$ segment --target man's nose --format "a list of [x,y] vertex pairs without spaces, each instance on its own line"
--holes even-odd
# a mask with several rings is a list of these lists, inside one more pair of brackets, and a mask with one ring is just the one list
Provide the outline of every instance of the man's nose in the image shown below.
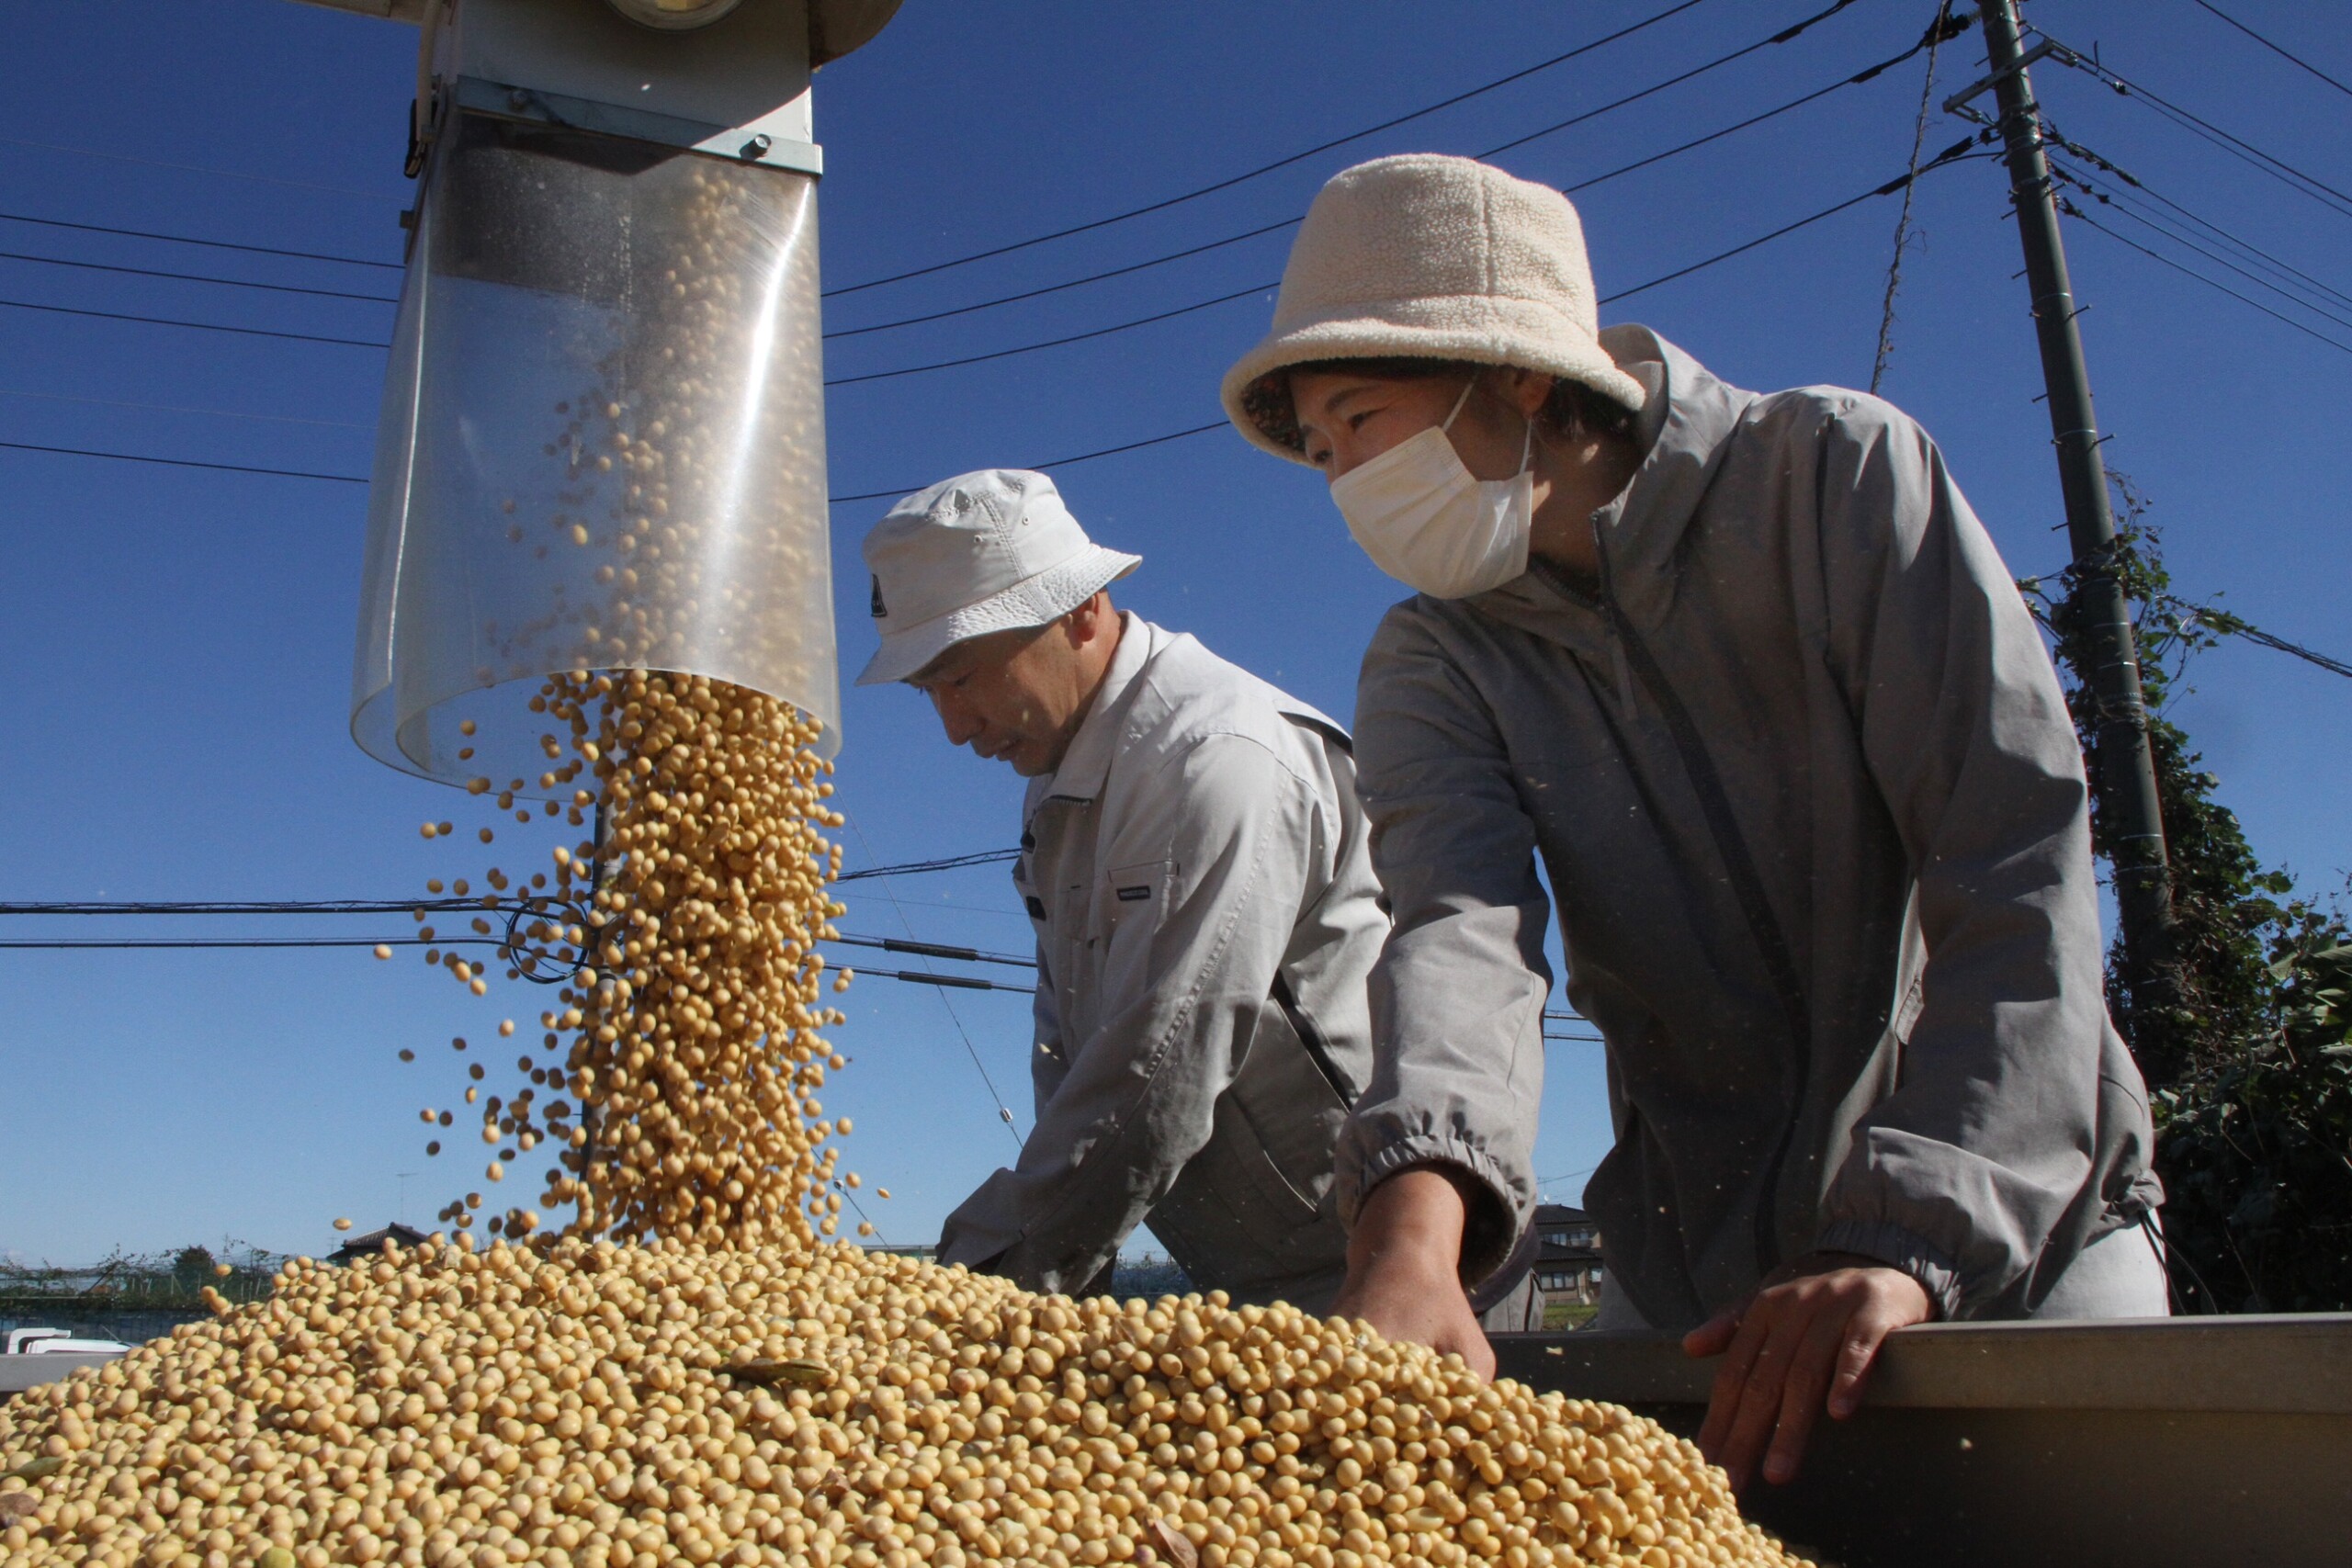
[[977,738],[984,727],[978,718],[952,702],[942,700],[936,705],[946,735],[952,745],[961,747],[968,744]]

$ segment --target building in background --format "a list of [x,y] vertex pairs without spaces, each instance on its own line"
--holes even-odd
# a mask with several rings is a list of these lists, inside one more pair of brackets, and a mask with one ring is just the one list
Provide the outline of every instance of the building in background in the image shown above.
[[379,1255],[388,1239],[405,1250],[421,1246],[428,1239],[426,1234],[406,1224],[395,1222],[379,1230],[348,1239],[330,1254],[327,1261],[345,1265],[363,1258],[373,1258]]
[[1549,1316],[1553,1308],[1568,1307],[1589,1308],[1598,1303],[1603,1271],[1600,1231],[1590,1216],[1582,1210],[1563,1205],[1543,1204],[1536,1209],[1535,1223],[1540,1246],[1533,1268],[1538,1292]]

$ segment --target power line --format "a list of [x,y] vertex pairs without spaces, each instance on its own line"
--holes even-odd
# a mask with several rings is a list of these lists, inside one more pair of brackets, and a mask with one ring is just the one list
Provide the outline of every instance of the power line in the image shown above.
[[2278,651],[2281,651],[2338,675],[2352,678],[2352,665],[2251,626],[2240,625],[2231,628],[2232,634]]
[[[1220,239],[1054,285],[1025,290],[960,307],[918,314],[872,325],[825,334],[828,340],[862,335],[956,316],[1032,299],[1123,276],[1295,226],[1302,219],[1289,218]],[[1487,157],[1620,109],[1774,44],[1791,39],[1852,4],[1855,0],[1837,0],[1830,6],[1786,28],[1625,96],[1476,155]],[[1917,51],[1917,44],[1912,50],[1781,107],[1753,118],[1738,126],[1708,135],[1627,166],[1633,168],[1668,157],[1782,112],[1853,82],[1863,80]],[[922,367],[847,380],[881,379],[931,367]],[[1183,308],[1187,311],[1222,301],[1212,300]],[[1136,325],[1167,318],[1159,316],[1126,324]],[[960,359],[948,364],[972,363]],[[1101,332],[1123,330],[1110,327]]]
[[842,874],[832,880],[842,882],[900,874],[920,874],[987,864],[1002,863],[1017,859],[1021,852],[1016,849],[1003,849],[897,864],[865,868]]
[[876,372],[827,378],[822,385],[831,388],[895,378],[983,363],[1114,334],[1266,292],[1277,285],[1262,284],[1101,328],[995,351]]
[[[288,950],[429,947],[442,949],[488,947],[508,952],[509,944],[495,937],[398,937],[30,938],[0,938],[0,951]],[[912,971],[859,969],[857,975],[939,987],[1034,995],[1035,988],[978,977]]]
[[246,465],[196,460],[0,440],[0,448],[128,462],[365,485],[371,481],[362,477]]
[[824,333],[826,342],[860,336],[955,317],[1037,298],[1151,268],[1297,225],[1303,219],[1294,217],[1178,251],[1059,283],[1029,289],[975,303],[897,319],[867,326]]
[[[1042,471],[1062,468],[1199,435],[1227,427],[1227,422],[1221,419],[1207,423],[1038,464],[1029,465],[1032,468]],[[829,497],[829,505],[884,499],[896,499],[912,493],[922,487],[918,484],[873,491]]]
[[2176,260],[2113,231],[2067,199],[2061,198],[2062,210],[2114,241],[2234,299],[2302,333],[2340,351],[2352,355],[2352,344],[2344,343],[2275,310]]
[[[12,441],[0,441],[0,448],[90,458],[365,485],[372,482],[368,477],[197,460]],[[1222,420],[1029,466],[1041,471],[1071,466],[1203,434],[1227,426]],[[922,486],[912,485],[874,491],[829,496],[829,505],[904,497]],[[1012,858],[1018,852],[994,852],[953,863],[977,864]],[[885,874],[897,868],[843,874],[842,882]],[[191,410],[169,412],[209,412],[225,411]]]
[[[1871,198],[1905,190],[1918,178],[1965,155],[1978,139],[1971,137],[1954,145],[1914,171],[1744,243],[1602,299],[1600,303],[1615,303],[1694,274],[1826,220]],[[85,457],[364,484],[369,481],[361,477],[206,462],[21,443],[0,443],[0,446]],[[913,367],[855,379],[873,379],[1021,355],[1087,338],[1102,336],[1149,321],[1233,300],[1276,287],[1270,283],[1157,315],[1069,338],[1027,344],[966,360]],[[250,334],[379,348],[385,344],[40,305],[0,299],[1,306]],[[1226,424],[1221,420],[1033,465],[1041,470],[1067,467],[1206,434]],[[831,505],[899,497],[922,487],[905,486],[828,497]]]
[[[2159,605],[2179,617],[2177,624],[2182,632],[2199,625],[2217,635],[2234,637],[2285,653],[2341,677],[2352,678],[2352,664],[2272,634],[2232,613],[2213,606],[2197,604],[2166,592],[2154,597],[2150,607]],[[2029,599],[2029,605],[2038,621],[2055,634],[2055,629],[2038,598]],[[2036,590],[2056,574],[2045,574],[2019,581],[2020,590]]]
[[2314,66],[2299,55],[2273,41],[2206,0],[2193,0],[2199,6],[2287,61],[2347,96],[2352,96],[2352,86]]
[[78,269],[352,300],[397,304],[398,297],[287,285],[70,259],[0,250],[0,258],[55,266]]
[[[543,896],[488,897],[436,897],[421,899],[195,900],[66,900],[0,902],[0,917],[212,917],[231,915],[372,916],[389,914],[514,914],[576,920],[578,907]],[[957,945],[847,933],[822,940],[840,944],[931,957],[1035,969],[1034,958]]]
[[209,416],[349,430],[369,430],[375,427],[355,422],[334,421],[178,405],[160,405],[144,402],[80,397],[0,388],[0,396],[92,406]]
[[1037,965],[1035,959],[957,945],[928,942],[904,939],[842,935],[828,940],[840,944],[922,956],[1035,970]]
[[1583,1177],[1588,1177],[1598,1168],[1596,1165],[1556,1176],[1539,1178],[1537,1183],[1538,1191]]
[[[0,939],[0,950],[40,951],[179,949],[369,948],[379,946],[422,945],[413,939],[320,938],[141,938],[127,939],[72,938],[64,939]],[[466,945],[497,945],[492,939],[464,939]],[[435,945],[453,946],[460,943],[454,940]]]
[[1706,0],[1683,0],[1678,5],[1585,44],[1446,98],[1180,194],[1095,220],[896,274],[824,291],[823,298],[834,298],[925,276],[1093,231],[1187,202],[1238,185],[1318,154],[1415,120],[1565,63],[1695,7]]
[[1783,103],[1691,140],[1560,188],[1564,194],[1573,195],[1700,147],[1792,112],[1848,86],[1862,85],[1917,54],[1925,44],[1925,39],[1902,52]]
[[[1060,282],[956,307],[911,315],[865,326],[832,331],[822,335],[829,341],[855,337],[943,320],[1020,302],[1133,274],[1296,226],[1303,219],[1292,217],[1160,255]],[[1927,45],[1924,39],[1900,53],[1738,121],[1561,188],[1572,195],[1708,144],[1786,114],[1849,86],[1864,84],[1918,53]]]
[[1474,156],[1484,160],[1597,118],[1682,84],[1769,47],[1792,40],[1812,28],[1848,8],[1856,0],[1834,0],[1829,6],[1774,34],[1715,58],[1613,101],[1487,149]]
[[872,1244],[876,1247],[887,1247],[888,1243],[853,1190],[841,1179],[837,1178],[832,1181],[832,1189],[845,1198],[870,1233]]
[[[373,482],[368,477],[189,459],[25,442],[0,440],[0,448],[97,459],[364,485]],[[1035,469],[1045,470],[1068,467],[1203,434],[1225,427],[1223,420],[1032,465]],[[853,503],[879,499],[896,499],[922,487],[915,485],[866,492],[829,496],[828,504]],[[956,864],[979,864],[1012,858],[1018,852],[992,852],[952,863]],[[111,406],[162,409],[165,412],[228,413],[224,411],[164,409],[161,405],[107,403]],[[843,881],[887,874],[894,868],[844,874]],[[44,397],[48,394],[0,392],[0,396]],[[107,400],[62,399],[57,400],[102,402]],[[261,415],[230,415],[233,417],[272,418]]]
[[[1602,299],[1600,304],[1615,303],[1693,274],[1830,218],[1875,197],[1894,194],[1928,174],[1967,156],[1981,138],[1972,136],[1953,144],[1917,169],[1751,240]],[[1063,467],[1116,454],[1191,437],[1227,427],[1222,420],[1032,467],[1041,469]],[[897,499],[922,487],[911,485],[828,498],[835,504],[882,499]],[[989,356],[1002,357],[1048,344],[1034,344]],[[1242,292],[1258,293],[1273,284]]]
[[0,307],[146,324],[155,324],[243,335],[385,350],[390,345],[386,341],[366,340],[184,320],[36,303],[11,299],[0,299]]
[[404,271],[405,264],[323,253],[319,253],[67,220],[13,212],[0,212],[0,220],[80,231],[150,240],[243,253],[364,266],[394,271]]
[[2339,676],[2352,678],[2352,664],[2267,633],[2231,613],[2208,606],[2191,604],[2168,598],[2168,603],[2184,612],[2183,626],[2199,623],[2222,635],[2233,636],[2290,655]]
[[1869,199],[1905,190],[1928,173],[1968,156],[1979,139],[1973,136],[1957,142],[1912,172],[1736,246],[1613,295],[1603,297],[1600,303],[1613,303],[1693,274],[1837,215]]
[[2038,35],[2053,45],[2053,57],[2067,66],[2092,76],[2121,96],[2140,99],[2164,117],[2340,215],[2352,216],[2352,196],[2310,175],[2113,71],[2094,58],[2081,54],[2034,28]]
[[[475,897],[429,897],[424,899],[232,900],[122,900],[0,902],[0,916],[189,916],[304,914],[347,915],[399,914],[421,909],[429,913],[502,912],[523,907],[539,913],[541,906],[491,897],[486,900]],[[548,901],[544,911],[556,912],[560,907]]]
[[0,137],[0,144],[46,151],[179,172],[185,172],[287,187],[355,196],[376,201],[388,199],[383,193],[346,186],[259,175],[200,165],[166,162],[126,153],[8,137]]
[[[2291,279],[2346,305],[2352,305],[2352,295],[2297,267],[2164,195],[2130,172],[2089,148],[2063,135],[2044,118],[2044,133],[2053,144],[2085,162],[2239,252],[2258,261],[2276,276]],[[2118,192],[2101,188],[2096,179],[2063,164],[2058,166],[2065,178],[2105,205],[2132,213],[2133,202]]]
[[[333,899],[320,900],[142,900],[0,902],[0,917],[215,917],[228,915],[373,916],[397,913],[468,915],[500,914],[565,921],[578,912],[545,898],[439,897],[418,900]],[[512,953],[522,944],[511,932],[506,936],[421,936],[399,938],[49,938],[0,940],[0,947],[52,950],[128,948],[281,948],[408,946],[489,946]],[[820,940],[831,944],[1030,970],[1037,968],[1035,959],[965,946],[845,933]],[[858,973],[935,987],[1034,994],[1034,987],[927,972],[867,969]]]
[[[1494,148],[1480,156],[1488,156],[1600,116],[1680,84],[1767,47],[1791,40],[1814,26],[1850,6],[1855,0],[1835,0],[1834,4],[1786,28],[1697,66],[1606,104]],[[940,369],[950,368],[1048,347],[1058,346],[1131,329],[1193,311],[1263,291],[1261,287],[1243,290],[1214,299],[1200,301],[1165,311],[1084,333],[1073,334],[1042,343],[1022,345],[1012,349],[857,376],[837,378],[825,383],[830,386],[854,384],[866,381],[887,379]],[[1172,254],[1092,275],[1088,277],[1030,290],[972,305],[946,310],[933,312],[842,333],[826,334],[829,338],[852,336],[937,320],[1062,290],[1086,283],[1123,275],[1199,253],[1203,251],[1275,231],[1291,225],[1297,220],[1286,220],[1277,223],[1261,226],[1244,234],[1216,242],[1208,245],[1196,246]],[[96,263],[76,261],[11,252],[0,252],[0,257],[54,265],[107,271],[133,275],[208,283],[223,286],[250,288],[275,291],[308,294],[387,303],[397,303],[397,297],[368,294],[232,279],[164,270],[140,268]],[[311,334],[288,334],[266,333],[262,329],[242,329],[217,327],[211,324],[157,318],[134,317],[118,313],[90,311],[85,313],[115,319],[147,321],[161,324],[168,324],[228,331],[239,331],[271,335],[295,336],[316,341],[332,341],[359,346],[386,346],[379,344],[362,344],[359,340],[337,339],[316,339]],[[188,237],[159,234],[134,231],[108,229],[103,226],[81,224],[65,224],[59,220],[27,218],[17,218],[21,221],[52,223],[58,226],[126,234],[136,234],[141,237],[171,240],[182,243],[207,244],[221,244],[226,243],[196,240]],[[357,262],[358,258],[320,256],[314,254],[274,250],[269,247],[248,246],[241,245],[229,248],[291,255],[306,255],[315,259],[325,259]],[[1508,77],[1477,91],[1486,91],[1525,74],[1546,68],[1582,51],[1577,51],[1529,68],[1512,77]],[[1336,143],[1330,143],[1273,164],[1265,165],[1256,173],[1261,173],[1309,155],[1316,152],[1326,150]],[[1614,39],[1650,24],[1645,22],[1610,36]],[[1773,113],[1785,112],[1785,107],[1742,122],[1742,128]],[[1861,80],[1885,67],[1882,64],[1857,77],[1846,80]],[[1711,136],[1672,151],[1680,151],[1714,138]],[[1209,189],[1222,188],[1222,185],[1204,187],[1192,195],[1204,194]],[[64,310],[69,308],[25,306],[28,308]],[[1372,129],[1376,130],[1402,121],[1397,119]],[[392,264],[360,262],[359,265],[388,266]],[[874,285],[863,285],[832,292],[852,292],[856,288],[870,287]],[[1415,113],[1421,114],[1447,105],[1441,104]],[[1611,39],[1605,39],[1585,48],[1596,48]],[[1157,208],[1136,209],[1129,216]],[[1191,199],[1189,196],[1170,198],[1170,205],[1174,201]],[[1847,85],[1844,80],[1823,92],[1833,90],[1838,86]],[[1095,226],[1118,220],[1110,219],[1096,221]],[[1819,95],[1810,95],[1797,102],[1810,101],[1811,97]],[[1254,176],[1246,175],[1235,177],[1235,181]],[[1690,5],[1701,4],[1702,0],[1687,0]],[[1371,130],[1356,133],[1360,136],[1371,134]],[[1080,230],[1065,230],[1061,233],[1076,232]],[[0,217],[17,217],[11,214],[0,214]],[[20,303],[12,301],[0,301],[0,304]],[[1689,8],[1687,5],[1675,9]],[[1447,103],[1461,101],[1453,98]],[[1669,156],[1670,152],[1657,156]],[[1674,14],[1670,11],[1662,15]],[[1716,135],[1726,134],[1719,131]],[[1657,20],[1663,17],[1650,19]]]
[[[1017,344],[1012,348],[998,348],[983,355],[966,355],[958,360],[934,360],[927,365],[911,365],[884,371],[872,371],[865,376],[833,376],[826,381],[826,386],[849,386],[859,381],[890,381],[898,376],[921,376],[943,369],[956,369],[966,365],[981,365],[989,360],[1007,360],[1047,348],[1061,348],[1069,344],[1082,344],[1090,339],[1100,339],[1137,327],[1147,327],[1177,315],[1188,315],[1194,310],[1204,310],[1211,306],[1229,306],[1232,302],[1280,288],[1280,279],[1240,289],[1176,307],[1171,310],[1156,310],[1150,315],[1142,315],[1128,322],[1118,322],[1111,327],[1097,327],[1090,332],[1078,332],[1054,339],[1043,339],[1035,344]],[[1727,261],[1742,252],[1750,252],[1760,244],[1768,244],[1782,235],[1788,235],[1837,214],[1879,195],[1893,195],[1897,190],[1907,190],[1919,175],[1953,160],[1976,143],[1973,135],[1909,174],[1903,174],[1873,190],[1867,190],[1834,207],[1826,207],[1807,219],[1802,219],[1735,247],[1676,270],[1614,294],[1604,294],[1600,302],[1608,306],[1668,282],[1673,282],[1722,261]],[[1062,458],[1068,464],[1083,458]],[[1205,430],[1214,430],[1217,425],[1201,425]],[[844,496],[844,501],[862,498],[860,496]],[[1173,437],[1159,437],[1159,440],[1173,440]]]
[[[2233,257],[2209,247],[2201,241],[2137,211],[2093,189],[2062,165],[2053,164],[2053,173],[2112,210],[2223,266],[2239,276],[2292,304],[2313,312],[2339,325],[2352,327],[2352,319],[2311,300],[2266,277]],[[2061,198],[2067,212],[2088,220],[2088,217],[2068,198]]]
[[[1586,1043],[1606,1043],[1604,1037],[1596,1032],[1589,1032],[1589,1022],[1579,1014],[1566,1010],[1547,1009],[1541,1014],[1544,1027],[1542,1037],[1547,1041]],[[1578,1025],[1585,1026],[1585,1032],[1561,1026]]]
[[[946,987],[933,981],[935,993],[945,1010],[984,1084],[1000,1117],[1019,1149],[1022,1139],[1012,1111],[995,1087],[987,1068],[946,992]],[[910,940],[914,937],[914,931],[887,875],[881,878],[883,889]],[[854,818],[850,818],[850,827],[871,859],[871,847]],[[992,985],[980,988],[995,988]]]
[[[1008,984],[978,977],[922,972],[859,969],[855,972],[861,976],[872,975],[909,983],[949,988],[1016,993],[1034,996],[1035,987]],[[1000,1111],[1007,1115],[1007,1126],[1011,1125],[1009,1109],[1000,1104]]]

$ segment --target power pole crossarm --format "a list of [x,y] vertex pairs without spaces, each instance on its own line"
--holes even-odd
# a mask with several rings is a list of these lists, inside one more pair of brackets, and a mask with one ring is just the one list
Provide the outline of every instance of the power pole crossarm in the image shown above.
[[2150,1077],[2166,1077],[2171,1065],[2160,1037],[2173,998],[2171,887],[2163,823],[2129,606],[2116,568],[2114,522],[2052,182],[2013,0],[1978,0],[2032,303],[2074,563],[2073,623],[2085,647],[2086,668],[2076,671],[2096,705],[2091,725],[2101,819],[2113,868],[2124,946],[2124,965],[2133,1001],[2126,1027]]

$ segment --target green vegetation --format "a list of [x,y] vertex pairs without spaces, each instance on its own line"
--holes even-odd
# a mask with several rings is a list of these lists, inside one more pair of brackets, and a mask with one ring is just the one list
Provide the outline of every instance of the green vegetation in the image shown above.
[[1558,1332],[1578,1329],[1587,1325],[1597,1313],[1597,1305],[1567,1302],[1550,1302],[1545,1304],[1542,1327],[1546,1332]]
[[202,1292],[209,1286],[235,1303],[263,1299],[271,1293],[274,1277],[284,1259],[244,1244],[228,1242],[218,1255],[199,1245],[147,1256],[117,1251],[93,1266],[68,1268],[0,1261],[0,1317],[65,1314],[83,1316],[111,1312],[203,1312]]
[[[2189,658],[2225,637],[2253,632],[2240,618],[2175,596],[2142,495],[2115,475],[2120,513],[2128,520],[2112,558],[2137,615],[2142,672],[2171,866],[2176,929],[2169,998],[2134,998],[2117,953],[2109,958],[2109,999],[2151,1084],[2159,1134],[2156,1164],[2169,1193],[2163,1213],[2183,1308],[2195,1313],[2352,1309],[2352,935],[2340,908],[2298,896],[2289,873],[2262,865],[2186,733],[2166,715]],[[2071,615],[2071,569],[2054,595],[2041,579],[2020,584],[2052,632],[2077,730],[2086,736],[2092,714],[2082,636]],[[2107,854],[2106,829],[2094,813],[2094,842]]]

